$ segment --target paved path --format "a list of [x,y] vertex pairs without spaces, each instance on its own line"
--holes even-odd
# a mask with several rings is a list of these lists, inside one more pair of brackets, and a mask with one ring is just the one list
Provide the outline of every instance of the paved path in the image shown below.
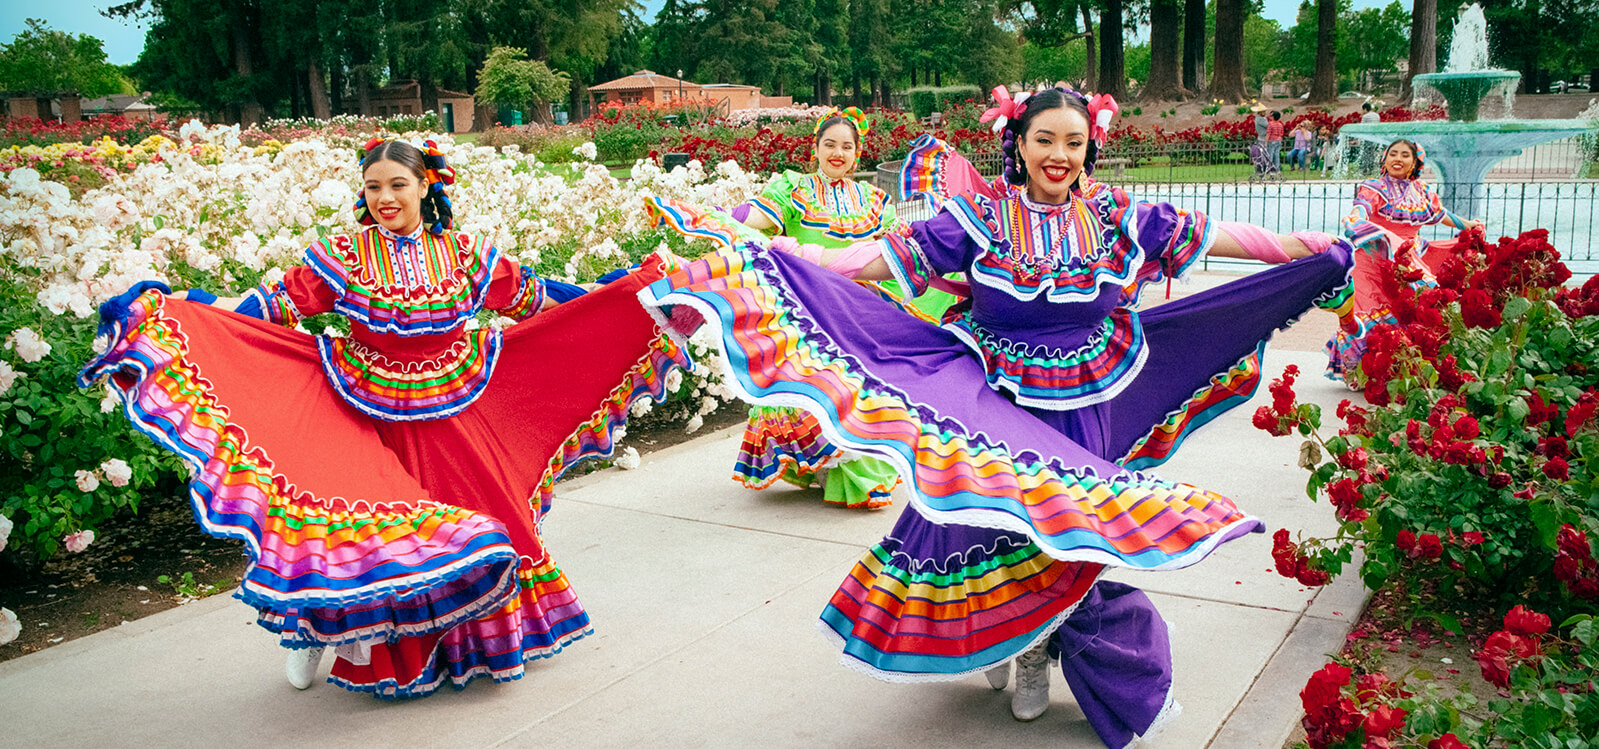
[[[812,628],[823,604],[860,553],[890,527],[906,501],[882,512],[857,512],[822,505],[815,490],[748,491],[725,479],[737,446],[737,430],[725,430],[655,453],[636,471],[607,470],[564,484],[545,528],[548,544],[593,616],[597,632],[552,659],[531,664],[520,683],[482,683],[413,702],[387,703],[322,684],[297,692],[282,677],[284,654],[243,604],[220,595],[0,665],[0,747],[308,746],[487,747],[1099,747],[1057,672],[1051,710],[1034,723],[1017,723],[1008,716],[1009,692],[992,692],[980,675],[953,683],[904,685],[880,682],[839,666],[837,651]],[[1176,628],[1174,645],[1181,716],[1150,744],[1159,747],[1279,747],[1298,717],[1298,690],[1327,653],[1339,648],[1365,596],[1352,577],[1316,592],[1271,573],[1269,535],[1251,535],[1187,571],[1115,575],[1144,587]],[[1263,387],[1258,398],[1202,430],[1160,474],[1227,493],[1274,528],[1330,532],[1334,526],[1326,504],[1307,501],[1293,441],[1271,438],[1249,426],[1249,413],[1268,397]],[[1305,371],[1300,394],[1331,409],[1346,391],[1318,377],[1320,354],[1287,350],[1267,356],[1271,376],[1292,362]]]

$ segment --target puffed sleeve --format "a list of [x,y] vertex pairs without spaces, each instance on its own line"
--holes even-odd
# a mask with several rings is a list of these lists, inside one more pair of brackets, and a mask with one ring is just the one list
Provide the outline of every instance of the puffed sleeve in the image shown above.
[[1181,278],[1210,248],[1216,240],[1215,224],[1203,213],[1181,209],[1169,203],[1139,201],[1120,189],[1097,184],[1086,198],[1095,209],[1103,223],[1114,226],[1118,235],[1143,252],[1143,261],[1135,277],[1139,284],[1171,278]]
[[545,283],[529,268],[502,257],[496,264],[484,305],[499,314],[519,321],[532,317],[543,307],[547,294]]
[[1367,184],[1357,186],[1355,198],[1350,211],[1340,222],[1342,232],[1356,247],[1362,247],[1384,234],[1383,230],[1369,219],[1385,202],[1385,198],[1380,191]]
[[319,274],[306,264],[288,270],[281,281],[262,285],[245,293],[241,302],[234,310],[239,313],[288,327],[296,326],[304,318],[331,311],[339,296]]
[[776,233],[785,233],[787,228],[796,219],[798,211],[793,204],[792,195],[802,175],[792,171],[785,171],[782,175],[778,176],[762,193],[748,201],[752,211],[766,216],[776,227]]
[[944,210],[930,219],[901,224],[898,229],[875,241],[895,280],[907,294],[908,299],[925,293],[933,277],[966,272],[982,247],[968,230],[967,225],[952,211],[962,199],[949,201]]

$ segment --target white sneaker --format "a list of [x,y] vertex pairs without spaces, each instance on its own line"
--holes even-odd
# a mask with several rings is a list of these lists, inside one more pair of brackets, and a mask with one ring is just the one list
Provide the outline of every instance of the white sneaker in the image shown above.
[[291,649],[286,662],[285,671],[287,678],[291,685],[300,690],[306,689],[312,684],[317,673],[321,658],[324,652],[324,647],[313,647],[300,649]]
[[997,691],[1005,689],[1009,681],[1011,669],[1011,664],[1007,662],[986,670],[985,675],[992,688]]
[[1014,718],[1020,721],[1031,721],[1043,714],[1049,706],[1050,659],[1045,648],[1045,644],[1042,643],[1016,657],[1016,687],[1012,700],[1012,713]]

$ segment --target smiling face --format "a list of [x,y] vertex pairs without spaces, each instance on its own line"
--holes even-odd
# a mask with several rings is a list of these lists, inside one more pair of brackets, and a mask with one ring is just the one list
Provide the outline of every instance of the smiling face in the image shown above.
[[1028,130],[1018,147],[1018,153],[1026,166],[1028,196],[1035,202],[1057,204],[1066,202],[1083,169],[1086,160],[1089,141],[1089,124],[1085,117],[1074,109],[1062,107],[1042,112],[1032,119]]
[[401,235],[407,235],[413,232],[421,222],[421,201],[426,193],[426,186],[406,165],[385,159],[371,163],[364,171],[364,192],[368,210],[384,228]]
[[815,154],[819,167],[819,172],[828,179],[834,180],[847,178],[854,172],[858,157],[858,148],[855,140],[857,133],[854,125],[846,121],[834,124],[822,131],[816,141]]
[[1383,170],[1385,174],[1396,179],[1410,179],[1415,167],[1415,155],[1413,149],[1407,143],[1395,143],[1389,147],[1385,155],[1383,163]]

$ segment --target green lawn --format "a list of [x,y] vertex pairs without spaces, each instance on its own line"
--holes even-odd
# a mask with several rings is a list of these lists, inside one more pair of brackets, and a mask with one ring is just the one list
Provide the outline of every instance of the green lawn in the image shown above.
[[459,144],[476,144],[481,134],[469,132],[467,133],[459,133],[454,135],[455,142]]

